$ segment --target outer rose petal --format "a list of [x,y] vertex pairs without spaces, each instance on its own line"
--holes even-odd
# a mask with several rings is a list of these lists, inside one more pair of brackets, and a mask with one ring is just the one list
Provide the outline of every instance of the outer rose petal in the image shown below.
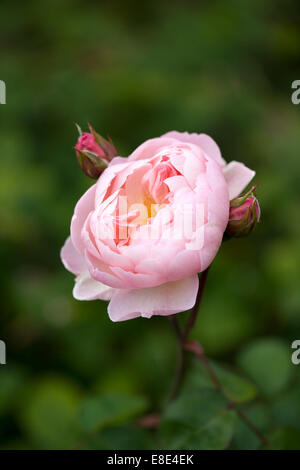
[[201,134],[184,132],[170,131],[161,137],[170,137],[178,140],[182,142],[186,142],[194,144],[200,147],[207,155],[209,157],[213,159],[222,166],[226,164],[225,160],[222,158],[221,153],[219,147],[216,143],[211,137],[206,134],[202,133]]
[[75,284],[73,291],[73,295],[75,299],[80,300],[93,300],[97,299],[106,300],[110,300],[115,289],[105,285],[93,279],[90,275],[89,271],[85,271],[79,275],[76,279]]
[[224,169],[224,175],[228,185],[229,193],[230,200],[231,200],[238,196],[245,188],[253,178],[255,176],[255,172],[247,167],[242,163],[234,161],[231,161]]
[[90,212],[95,209],[95,195],[96,191],[97,183],[96,183],[87,190],[77,203],[75,207],[74,214],[72,218],[71,225],[71,236],[73,244],[77,251],[83,255],[85,248],[81,238],[81,231],[85,221]]
[[117,290],[114,294],[108,307],[108,312],[109,316],[112,321],[122,321],[134,318],[140,316],[149,318],[153,315],[170,315],[190,309],[194,306],[198,289],[199,280],[197,274],[188,278],[173,282],[166,283],[162,285],[152,288],[146,288],[135,290]]
[[153,157],[161,148],[172,144],[177,141],[173,138],[171,138],[164,136],[156,138],[150,139],[146,141],[138,147],[134,151],[128,158],[128,161],[137,160],[141,160]]
[[64,246],[62,247],[60,255],[61,255],[61,259],[66,269],[77,275],[88,268],[84,259],[77,251],[74,246],[72,242],[71,237],[68,237],[65,242]]

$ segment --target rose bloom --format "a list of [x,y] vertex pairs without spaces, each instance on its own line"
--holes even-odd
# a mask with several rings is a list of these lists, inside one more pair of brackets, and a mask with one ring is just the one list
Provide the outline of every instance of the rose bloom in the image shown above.
[[[238,196],[256,174],[243,164],[235,161],[226,164],[216,143],[208,135],[182,133],[174,131],[142,143],[128,158],[115,157],[93,186],[83,195],[76,205],[71,224],[71,235],[66,241],[60,254],[65,267],[76,275],[73,296],[79,300],[109,299],[108,313],[111,320],[122,321],[141,316],[149,318],[153,315],[170,315],[193,308],[198,288],[198,274],[210,265],[220,246],[228,221],[230,200]],[[184,230],[187,219],[191,230]]]

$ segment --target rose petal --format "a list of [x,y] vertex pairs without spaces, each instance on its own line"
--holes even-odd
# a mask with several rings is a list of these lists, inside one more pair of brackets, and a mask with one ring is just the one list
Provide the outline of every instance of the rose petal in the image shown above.
[[115,292],[108,307],[108,313],[112,321],[122,321],[140,316],[149,318],[153,315],[169,315],[184,311],[193,307],[195,303],[199,283],[197,275],[174,282],[170,282],[153,288],[147,288],[135,290],[119,290]]
[[220,236],[220,230],[218,226],[214,225],[207,224],[205,227],[204,237],[205,239],[205,246],[201,249],[199,253],[201,265],[201,271],[205,270],[212,262],[214,259],[218,250],[221,245],[222,241],[222,236]]
[[164,137],[153,138],[146,141],[138,147],[136,149],[128,158],[129,161],[136,160],[141,160],[150,158],[156,155],[161,148],[173,144],[177,140],[170,138]]
[[85,249],[84,244],[81,237],[81,231],[84,224],[89,214],[95,207],[95,196],[97,184],[95,184],[91,187],[90,187],[80,199],[76,205],[75,208],[71,223],[71,236],[73,244],[77,251],[83,255]]
[[101,283],[93,279],[88,271],[85,271],[79,275],[76,279],[75,284],[73,291],[73,295],[75,299],[80,300],[93,300],[97,299],[106,300],[110,300],[115,289]]
[[245,188],[248,185],[255,175],[255,171],[251,170],[242,163],[233,161],[226,165],[223,171],[226,180],[228,185],[229,193],[230,200],[231,200],[238,196]]
[[223,167],[226,163],[224,159],[223,159],[219,148],[215,141],[209,136],[203,133],[199,134],[195,133],[171,131],[161,137],[168,137],[176,139],[182,142],[186,142],[194,144],[199,146],[207,155],[209,157],[215,160]]
[[60,256],[65,268],[74,274],[77,275],[88,268],[84,259],[78,252],[75,248],[72,242],[71,237],[68,237],[65,242],[61,250]]

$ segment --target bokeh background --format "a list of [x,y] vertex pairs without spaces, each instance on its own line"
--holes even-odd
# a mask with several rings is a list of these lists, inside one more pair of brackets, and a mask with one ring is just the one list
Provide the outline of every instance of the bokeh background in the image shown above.
[[[192,393],[194,398],[165,407],[175,367],[177,350],[173,332],[167,318],[139,319],[117,324],[112,323],[107,316],[105,301],[79,302],[72,298],[73,276],[63,269],[58,253],[69,232],[69,225],[75,203],[92,182],[78,168],[73,149],[77,136],[75,121],[85,128],[88,120],[102,134],[111,136],[121,155],[126,156],[143,141],[173,129],[209,133],[218,143],[226,160],[241,160],[257,171],[258,195],[262,210],[262,223],[249,238],[226,242],[214,261],[193,338],[202,342],[228,387],[228,394],[235,399],[260,430],[267,435],[275,448],[300,448],[300,367],[291,363],[291,342],[300,337],[300,216],[299,176],[300,172],[300,107],[291,103],[291,81],[300,78],[299,47],[299,2],[288,0],[209,1],[136,1],[31,0],[0,2],[0,78],[7,85],[7,104],[0,107],[1,178],[0,182],[1,296],[0,337],[7,344],[7,365],[0,365],[0,447],[6,449],[107,448],[118,449],[161,448],[210,448],[257,449],[261,444],[232,412],[222,414],[223,406],[201,369],[191,362],[185,393]],[[163,424],[158,431],[139,426],[139,418],[145,414],[164,411]]]

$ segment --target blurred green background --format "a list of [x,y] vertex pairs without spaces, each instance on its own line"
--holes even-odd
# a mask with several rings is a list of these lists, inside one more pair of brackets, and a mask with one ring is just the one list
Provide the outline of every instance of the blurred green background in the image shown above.
[[[1,298],[0,337],[7,344],[7,364],[0,366],[0,447],[7,449],[105,448],[120,449],[159,448],[259,448],[259,442],[236,417],[235,412],[222,412],[227,407],[211,386],[200,367],[192,363],[181,399],[165,407],[174,371],[177,351],[172,329],[165,318],[140,319],[114,324],[107,317],[105,301],[79,302],[72,298],[73,276],[64,269],[58,253],[69,232],[69,225],[75,203],[92,182],[79,169],[72,147],[77,137],[74,121],[85,127],[88,120],[102,134],[111,136],[121,155],[126,156],[143,141],[171,130],[209,133],[218,143],[225,159],[242,161],[257,171],[258,195],[262,210],[262,223],[250,237],[225,243],[214,262],[193,337],[201,342],[224,378],[230,396],[236,400],[261,431],[268,435],[274,448],[300,448],[300,367],[291,363],[291,341],[300,338],[300,208],[299,180],[300,168],[300,107],[291,103],[291,82],[300,78],[299,43],[299,2],[288,0],[209,1],[143,1],[32,0],[1,2],[0,19],[1,78],[7,85],[7,105],[0,105],[0,137],[1,159],[0,208]],[[139,427],[139,416],[162,410],[164,414],[163,423],[158,432]]]

